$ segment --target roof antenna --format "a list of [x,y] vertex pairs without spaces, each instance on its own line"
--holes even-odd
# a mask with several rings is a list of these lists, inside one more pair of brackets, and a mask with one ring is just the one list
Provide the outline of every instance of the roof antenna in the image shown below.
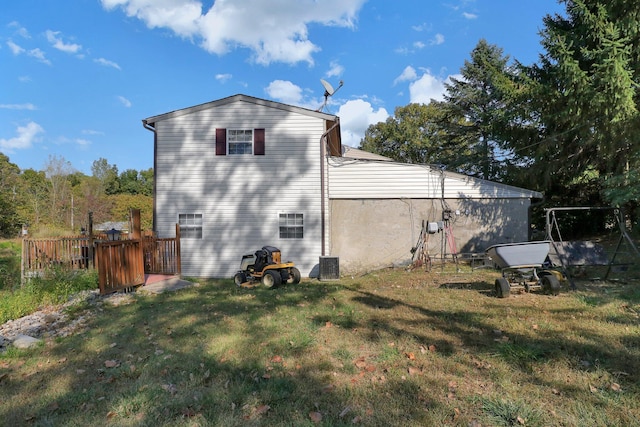
[[320,79],[320,81],[323,86],[325,90],[324,95],[324,101],[323,105],[316,111],[320,111],[324,110],[327,105],[328,99],[331,96],[338,90],[342,87],[344,83],[341,79],[338,86],[335,90],[332,86],[332,85],[323,79]]

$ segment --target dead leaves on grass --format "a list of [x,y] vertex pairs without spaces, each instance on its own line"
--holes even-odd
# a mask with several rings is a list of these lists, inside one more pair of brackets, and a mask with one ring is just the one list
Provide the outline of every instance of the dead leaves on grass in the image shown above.
[[[248,420],[262,416],[267,414],[271,408],[269,405],[264,404],[258,406],[251,409],[250,413],[242,417],[246,420]],[[242,408],[245,410],[249,410],[250,406],[246,405]]]
[[115,368],[119,366],[120,366],[120,362],[119,362],[116,360],[107,360],[104,362],[104,366],[107,368]]
[[315,423],[320,423],[322,420],[322,415],[321,413],[316,411],[313,411],[309,413],[309,417],[312,422]]

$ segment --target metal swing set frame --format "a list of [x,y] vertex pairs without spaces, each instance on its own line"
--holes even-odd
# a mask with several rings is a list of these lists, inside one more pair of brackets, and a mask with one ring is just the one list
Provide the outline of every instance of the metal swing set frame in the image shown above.
[[606,280],[611,272],[613,266],[618,265],[615,262],[625,241],[633,250],[638,259],[640,259],[640,252],[626,229],[624,216],[621,208],[611,207],[558,207],[545,209],[546,225],[546,240],[550,241],[556,259],[560,260],[560,267],[563,273],[568,279],[572,289],[575,290],[576,286],[570,273],[568,267],[572,266],[566,250],[566,243],[562,238],[556,214],[558,212],[591,211],[612,211],[617,227],[620,231],[620,235],[612,255],[605,264],[582,264],[582,266],[602,266],[606,265],[607,269],[604,278]]

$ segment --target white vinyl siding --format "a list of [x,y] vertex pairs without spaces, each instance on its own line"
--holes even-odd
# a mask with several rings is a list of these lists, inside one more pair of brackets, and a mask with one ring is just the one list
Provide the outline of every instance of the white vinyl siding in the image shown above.
[[[317,265],[321,251],[320,138],[325,129],[325,119],[314,112],[302,113],[239,100],[199,109],[187,114],[170,114],[154,122],[157,134],[156,157],[156,230],[159,236],[173,236],[178,213],[202,212],[203,239],[183,239],[181,250],[183,275],[198,277],[232,277],[239,267],[242,255],[254,252],[267,244],[281,249],[283,258],[295,262],[304,276],[308,276]],[[266,129],[266,154],[261,156],[227,155],[218,157],[215,152],[215,136],[217,128],[234,129]],[[304,214],[304,239],[280,239],[279,215],[282,211]]]
[[404,198],[433,199],[446,198],[450,199],[473,198],[542,198],[541,193],[470,177],[452,172],[442,171],[431,166],[338,158],[330,158],[329,163],[329,199],[395,199]]

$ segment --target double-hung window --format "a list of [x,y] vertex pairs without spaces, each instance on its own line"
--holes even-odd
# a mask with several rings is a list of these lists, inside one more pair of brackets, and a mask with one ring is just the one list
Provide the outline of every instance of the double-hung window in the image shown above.
[[203,219],[202,214],[178,214],[178,221],[180,229],[180,234],[181,238],[188,239],[202,239],[203,223]]
[[215,139],[215,152],[216,156],[236,155],[244,155],[265,156],[265,128],[247,129],[236,129],[216,128]]
[[227,137],[228,151],[229,155],[241,155],[246,154],[251,155],[253,152],[253,129],[227,129]]
[[303,239],[304,229],[303,213],[279,213],[279,235],[281,239]]

